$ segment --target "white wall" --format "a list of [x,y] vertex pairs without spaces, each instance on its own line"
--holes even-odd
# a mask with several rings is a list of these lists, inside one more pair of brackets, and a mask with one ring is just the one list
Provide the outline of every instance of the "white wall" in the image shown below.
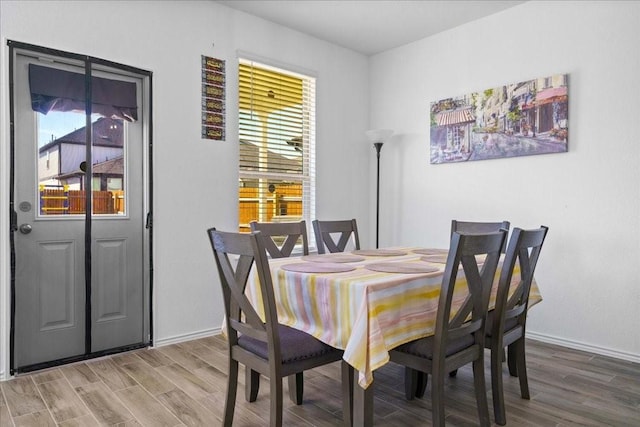
[[[237,140],[234,78],[237,49],[317,73],[317,96],[317,217],[325,218],[357,217],[365,247],[373,241],[375,194],[375,155],[362,133],[371,126],[396,129],[396,135],[383,147],[381,166],[381,245],[408,244],[446,246],[450,219],[490,220],[507,218],[517,227],[551,226],[536,275],[545,301],[531,310],[528,330],[534,337],[638,361],[640,357],[640,285],[640,211],[640,144],[636,143],[640,65],[640,2],[532,2],[368,59],[360,55],[210,2],[33,2],[0,1],[0,379],[8,377],[9,290],[8,183],[9,150],[8,39],[99,57],[153,71],[154,77],[155,338],[160,344],[211,332],[219,327],[223,312],[205,227],[233,228],[236,222]],[[570,73],[569,153],[445,165],[429,165],[429,105],[434,100],[555,73]],[[227,60],[227,142],[200,140],[200,58],[202,54]]]
[[[539,262],[536,276],[544,301],[531,310],[528,325],[529,336],[640,362],[640,228],[640,145],[638,138],[640,79],[640,2],[531,2],[370,58],[371,127],[389,127],[399,133],[382,151],[382,208],[381,244],[447,245],[451,219],[474,220],[510,220],[513,226],[529,228],[545,224],[551,228]],[[569,153],[441,165],[429,165],[429,108],[432,101],[558,73],[569,73]]]
[[[160,1],[150,2],[80,2],[0,1],[0,133],[0,379],[8,377],[10,275],[8,223],[9,110],[8,97],[8,39],[106,59],[153,71],[154,167],[154,276],[154,327],[156,343],[161,344],[210,333],[220,327],[223,314],[217,275],[205,230],[213,225],[221,229],[234,229],[237,223],[237,167],[238,149],[237,126],[237,50],[245,51],[281,64],[312,71],[317,75],[317,217],[328,219],[356,216],[363,230],[369,229],[367,183],[369,159],[373,154],[363,134],[368,127],[368,60],[364,56],[211,2]],[[209,141],[200,139],[200,62],[202,54],[227,60],[227,142]]]

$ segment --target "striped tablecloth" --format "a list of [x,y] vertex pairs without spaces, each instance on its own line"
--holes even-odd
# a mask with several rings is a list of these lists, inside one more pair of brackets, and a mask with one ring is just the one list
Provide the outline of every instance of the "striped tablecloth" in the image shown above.
[[[436,314],[445,264],[439,263],[428,263],[439,270],[431,273],[413,274],[379,272],[368,270],[365,266],[372,263],[387,262],[405,262],[426,263],[421,258],[426,256],[412,251],[421,248],[389,248],[406,252],[403,256],[363,256],[364,260],[350,263],[355,269],[351,271],[332,273],[303,273],[285,270],[281,266],[308,262],[299,257],[282,258],[270,260],[278,316],[281,323],[306,332],[334,347],[345,350],[343,358],[359,372],[359,385],[365,389],[373,380],[372,372],[389,361],[389,350],[406,342],[434,334]],[[452,305],[452,317],[463,301],[468,292],[464,275],[459,274]],[[257,275],[252,274],[246,292],[261,316],[261,296],[257,286]],[[530,306],[542,300],[538,286],[533,282],[530,295]],[[499,266],[490,302],[491,309],[495,304],[497,283],[500,272]],[[513,281],[519,281],[519,267],[516,263]]]

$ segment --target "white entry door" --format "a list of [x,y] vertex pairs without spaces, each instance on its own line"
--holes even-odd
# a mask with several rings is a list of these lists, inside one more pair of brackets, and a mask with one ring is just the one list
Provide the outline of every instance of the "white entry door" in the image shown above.
[[[13,251],[15,258],[12,291],[15,304],[12,370],[20,372],[85,357],[92,354],[143,345],[149,342],[149,231],[145,226],[148,193],[146,147],[145,77],[120,68],[69,58],[15,49],[13,59],[13,113],[14,117],[13,150]],[[77,102],[72,87],[81,80],[91,88],[84,92],[93,102],[100,101],[106,86],[108,92],[121,83],[133,89],[137,111],[136,119],[108,113],[109,109],[96,105],[91,116],[62,104]],[[69,85],[69,98],[48,92],[47,85],[57,79],[69,81],[51,90],[60,91]],[[86,79],[86,67],[90,67],[91,79]]]

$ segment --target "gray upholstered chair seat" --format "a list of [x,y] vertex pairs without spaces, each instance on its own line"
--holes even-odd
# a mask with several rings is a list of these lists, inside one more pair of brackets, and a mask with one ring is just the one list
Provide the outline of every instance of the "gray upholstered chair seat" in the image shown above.
[[[279,324],[278,329],[280,341],[282,360],[282,364],[289,364],[335,352],[340,351],[320,341],[311,335],[287,326]],[[238,339],[238,345],[264,359],[268,359],[268,350],[267,343],[247,336],[240,336]]]
[[[431,360],[433,356],[434,337],[430,336],[404,344],[394,350]],[[471,346],[474,342],[474,337],[470,334],[449,342],[446,349],[446,356],[449,356]]]

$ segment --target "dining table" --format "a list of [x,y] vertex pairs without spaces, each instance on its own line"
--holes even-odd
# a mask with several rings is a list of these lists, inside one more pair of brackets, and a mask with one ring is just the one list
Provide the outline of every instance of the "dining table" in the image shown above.
[[[390,361],[389,350],[408,342],[434,334],[441,284],[449,249],[417,247],[390,247],[319,255],[315,254],[269,260],[279,322],[310,334],[326,344],[344,351],[343,359],[354,368],[353,406],[352,423],[356,426],[373,425],[373,389],[374,371]],[[456,313],[468,294],[468,289],[461,269],[456,281],[452,303],[452,317]],[[245,293],[261,316],[262,301],[256,272],[250,275]],[[498,267],[490,298],[489,309],[494,308],[503,255]],[[543,300],[535,280],[531,287],[529,307]],[[520,278],[519,266],[517,262],[511,282],[518,284]],[[348,390],[348,385],[343,384],[343,390]]]

